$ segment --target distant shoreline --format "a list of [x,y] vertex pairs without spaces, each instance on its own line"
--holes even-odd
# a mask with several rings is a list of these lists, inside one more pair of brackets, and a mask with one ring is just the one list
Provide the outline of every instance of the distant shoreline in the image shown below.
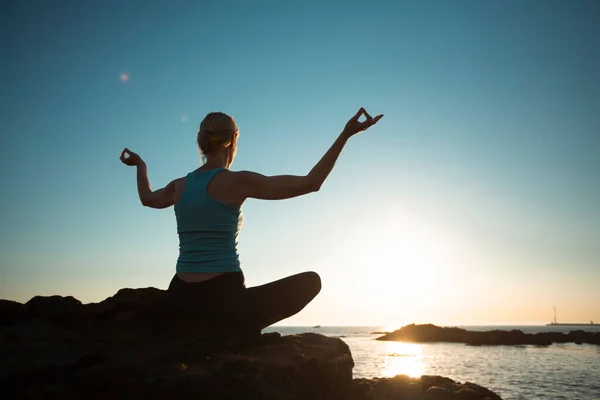
[[462,343],[469,345],[537,345],[546,346],[555,343],[567,343],[600,345],[600,332],[588,332],[581,330],[574,330],[567,333],[561,332],[549,332],[525,333],[518,329],[504,330],[499,329],[480,331],[470,330],[454,327],[442,327],[430,324],[417,325],[411,324],[394,331],[385,334],[375,339],[381,341],[403,341],[423,343],[435,343],[439,342]]

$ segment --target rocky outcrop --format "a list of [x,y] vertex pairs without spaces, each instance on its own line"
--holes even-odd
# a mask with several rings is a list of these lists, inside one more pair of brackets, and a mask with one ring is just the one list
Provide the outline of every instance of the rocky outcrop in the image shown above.
[[459,383],[448,378],[437,376],[423,376],[417,379],[408,377],[404,375],[399,375],[392,378],[355,379],[351,387],[354,392],[358,397],[346,397],[350,399],[390,400],[408,399],[413,400],[476,400],[480,399],[491,400],[501,400],[501,397],[489,390],[476,384],[468,382],[464,383]]
[[101,303],[83,304],[72,297],[35,297],[25,304],[0,300],[0,382],[4,393],[13,394],[9,398],[114,399],[126,398],[167,399],[181,398],[286,400],[315,399],[379,400],[396,399],[501,399],[495,393],[472,383],[457,383],[447,378],[430,376],[413,379],[404,376],[382,379],[352,379],[352,369],[354,364],[349,347],[341,340],[313,333],[285,336],[274,333],[261,335],[241,331],[235,327],[217,326],[193,309],[185,309],[163,291],[152,288],[140,289],[124,289]]
[[509,330],[471,331],[454,327],[440,327],[429,324],[419,325],[411,324],[377,338],[377,340],[388,341],[404,341],[424,343],[440,342],[463,343],[470,345],[540,345],[545,346],[557,343],[595,344],[600,346],[600,332],[588,332],[581,330],[577,330],[566,333],[556,332],[549,332],[530,334],[525,333],[520,330]]

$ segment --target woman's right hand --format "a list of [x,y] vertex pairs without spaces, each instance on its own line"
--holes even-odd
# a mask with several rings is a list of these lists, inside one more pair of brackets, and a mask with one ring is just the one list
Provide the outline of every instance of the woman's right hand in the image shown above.
[[121,161],[125,164],[129,166],[138,166],[144,163],[140,156],[138,154],[131,151],[127,148],[125,148],[122,152],[120,158]]
[[[369,115],[365,109],[361,107],[357,113],[347,123],[342,133],[348,138],[349,138],[360,132],[367,130],[370,127],[376,124],[383,116],[383,114],[377,116],[373,118]],[[362,114],[364,114],[366,118],[365,121],[361,122],[358,121]]]

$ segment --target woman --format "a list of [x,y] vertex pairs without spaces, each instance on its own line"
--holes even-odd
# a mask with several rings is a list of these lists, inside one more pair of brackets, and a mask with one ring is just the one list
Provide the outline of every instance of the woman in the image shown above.
[[[331,171],[345,144],[353,136],[377,123],[384,115],[379,115],[373,118],[362,107],[348,122],[340,135],[322,158],[306,176],[264,176],[254,172],[229,170],[237,152],[238,128],[233,118],[221,112],[209,113],[202,122],[197,137],[197,143],[205,162],[201,167],[183,177],[174,180],[162,189],[151,191],[146,165],[139,155],[125,148],[119,159],[128,166],[137,166],[137,184],[140,200],[144,206],[160,209],[174,206],[180,245],[180,251],[176,266],[176,273],[171,282],[168,291],[177,297],[181,303],[200,311],[204,314],[221,322],[259,331],[268,326],[299,312],[319,293],[321,287],[320,276],[314,272],[307,272],[295,275],[257,287],[246,288],[237,250],[237,239],[243,220],[241,208],[246,199],[278,200],[291,198],[318,191]],[[361,123],[358,119],[364,114],[366,119]]]

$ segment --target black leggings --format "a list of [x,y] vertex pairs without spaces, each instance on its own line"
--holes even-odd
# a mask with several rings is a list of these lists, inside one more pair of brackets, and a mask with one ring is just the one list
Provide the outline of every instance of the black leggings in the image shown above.
[[259,331],[300,311],[321,291],[321,281],[319,275],[314,272],[306,272],[294,275],[263,285],[249,288],[245,288],[245,281],[243,273],[225,273],[207,281],[195,283],[189,283],[182,280],[175,274],[168,288],[169,293],[176,297],[180,306],[193,308],[200,316],[204,316],[217,323],[222,323]]

